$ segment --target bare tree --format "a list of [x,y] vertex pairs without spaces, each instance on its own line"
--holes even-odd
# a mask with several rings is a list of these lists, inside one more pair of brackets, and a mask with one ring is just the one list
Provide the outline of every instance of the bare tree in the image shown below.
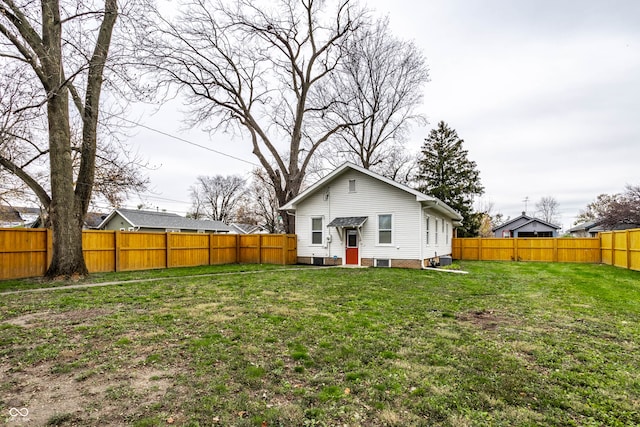
[[229,223],[235,220],[236,211],[245,195],[245,180],[238,175],[227,176],[218,175],[214,176],[199,176],[195,185],[190,188],[190,191],[193,204],[193,210],[189,217],[198,218],[204,217],[214,220]]
[[348,48],[349,54],[340,66],[340,73],[335,75],[328,96],[343,101],[338,103],[327,103],[334,114],[327,116],[327,120],[334,120],[338,123],[354,123],[341,131],[323,151],[323,155],[333,166],[348,161],[376,171],[386,176],[393,175],[400,177],[396,154],[404,152],[403,142],[412,123],[426,123],[426,119],[415,111],[423,100],[422,87],[430,79],[423,55],[413,42],[398,39],[391,34],[388,19],[380,19],[371,26],[365,27],[351,40]]
[[104,199],[111,207],[120,207],[129,195],[142,193],[149,188],[149,178],[142,174],[142,170],[149,167],[147,162],[136,152],[132,151],[117,140],[113,140],[102,144],[98,146],[96,157],[96,166],[93,193],[99,199]]
[[281,215],[287,215],[287,212],[280,212],[275,190],[272,184],[264,172],[258,168],[253,171],[253,178],[250,190],[250,195],[255,207],[254,211],[260,222],[267,230],[270,233],[282,233],[282,219]]
[[[7,203],[19,201],[30,204],[38,204],[43,211],[43,217],[47,218],[51,197],[49,178],[49,152],[45,112],[39,108],[22,108],[31,104],[37,96],[37,89],[21,67],[15,68],[9,64],[0,73],[0,175],[2,186],[0,190],[1,198]],[[147,190],[149,180],[141,172],[147,165],[138,154],[125,147],[114,134],[102,131],[98,136],[99,142],[96,147],[96,159],[95,174],[92,195],[92,203],[104,201],[115,207],[119,206],[128,194]],[[71,128],[71,156],[74,180],[77,180],[82,158],[82,136],[80,132],[81,126],[78,119],[73,118]],[[46,219],[41,223],[51,225]]]
[[557,224],[559,221],[559,204],[557,200],[552,196],[545,196],[540,199],[536,204],[536,217],[548,223],[553,224]]
[[[176,88],[186,97],[190,113],[188,122],[193,125],[208,125],[210,130],[235,129],[248,135],[255,155],[272,183],[280,206],[299,194],[307,167],[318,147],[349,124],[339,120],[327,121],[333,99],[326,99],[324,93],[327,83],[347,54],[349,40],[362,21],[362,13],[356,9],[352,0],[339,0],[335,3],[316,0],[285,0],[278,2],[257,2],[249,0],[238,0],[223,3],[204,0],[186,3],[177,19],[170,21],[158,16],[158,25],[151,30],[139,50],[149,68],[155,72],[161,88]],[[294,225],[287,216],[284,227],[291,232]]]
[[[48,210],[53,231],[53,257],[46,276],[50,278],[60,276],[87,275],[82,249],[82,224],[92,198],[96,175],[99,119],[103,107],[101,103],[103,88],[109,81],[106,74],[115,25],[120,15],[117,0],[87,2],[80,0],[48,0],[32,1],[0,0],[0,59],[3,71],[10,68],[22,74],[25,92],[15,99],[19,101],[9,116],[21,119],[31,114],[47,123],[34,135],[16,133],[7,135],[13,142],[0,149],[0,164],[7,170],[22,180]],[[37,162],[45,162],[51,179],[46,185],[39,182],[27,170]],[[73,119],[79,120],[78,144],[73,143]],[[5,87],[10,83],[4,75],[0,85]],[[119,89],[124,85],[112,84],[110,88]],[[124,50],[116,49],[116,56],[123,54]],[[107,164],[114,158],[106,158]]]
[[396,150],[389,152],[385,160],[376,167],[377,172],[386,177],[404,185],[410,185],[415,181],[418,167],[417,162],[416,155],[412,154],[405,149],[404,146],[398,146]]

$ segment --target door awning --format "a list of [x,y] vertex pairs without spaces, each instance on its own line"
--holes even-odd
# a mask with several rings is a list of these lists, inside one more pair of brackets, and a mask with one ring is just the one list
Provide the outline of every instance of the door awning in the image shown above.
[[365,216],[366,217],[337,217],[332,220],[326,227],[347,228],[360,228],[366,221],[369,218]]

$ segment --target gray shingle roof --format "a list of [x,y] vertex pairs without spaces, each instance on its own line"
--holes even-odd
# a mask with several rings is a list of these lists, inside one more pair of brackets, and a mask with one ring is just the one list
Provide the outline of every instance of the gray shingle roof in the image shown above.
[[173,213],[146,211],[130,209],[117,209],[116,211],[131,223],[135,227],[166,229],[198,230],[226,232],[230,231],[230,227],[220,221],[200,220],[185,218]]
[[590,221],[584,222],[573,227],[566,231],[569,233],[581,231],[590,231],[594,228],[598,226],[602,221],[603,220],[593,220],[595,221]]
[[333,219],[326,227],[358,227],[362,226],[368,217],[338,217]]
[[496,232],[498,230],[507,229],[512,224],[517,221],[523,219],[527,221],[515,227],[511,230],[516,230],[525,226],[533,222],[536,222],[544,225],[550,228],[558,230],[563,227],[553,224],[552,224],[537,218],[529,216],[523,213],[523,214],[492,229],[493,232]]

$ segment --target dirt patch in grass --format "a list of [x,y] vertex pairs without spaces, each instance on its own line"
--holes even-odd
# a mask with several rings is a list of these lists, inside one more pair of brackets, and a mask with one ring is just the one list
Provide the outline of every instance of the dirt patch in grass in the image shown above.
[[28,408],[28,416],[11,421],[33,425],[89,425],[126,424],[125,420],[139,412],[148,409],[161,400],[166,393],[174,384],[170,379],[175,373],[146,366],[127,370],[125,374],[98,372],[86,377],[76,372],[64,374],[51,374],[53,365],[49,363],[42,363],[37,365],[19,368],[0,364],[0,374],[9,381],[3,387],[3,406],[7,408]]
[[456,319],[463,322],[467,322],[477,326],[485,330],[495,330],[501,325],[507,324],[512,321],[506,317],[499,314],[493,310],[475,310],[456,315]]
[[91,309],[82,309],[69,311],[61,313],[56,313],[49,311],[39,312],[26,314],[18,317],[8,319],[3,322],[12,325],[27,328],[33,328],[45,323],[49,324],[63,321],[67,324],[74,325],[82,325],[96,318],[110,314],[114,311],[112,310],[97,308]]
[[[0,323],[13,332],[3,338],[14,341],[17,348],[13,358],[0,356],[0,423],[52,426],[73,425],[83,426],[126,425],[149,414],[158,414],[162,418],[180,419],[179,414],[163,414],[163,402],[166,394],[175,392],[176,368],[157,363],[162,357],[160,353],[165,343],[153,343],[154,334],[163,334],[161,327],[150,330],[127,330],[111,333],[109,317],[119,312],[117,307],[80,309],[58,312],[44,310],[7,319]],[[28,416],[8,416],[10,408],[27,408]],[[115,319],[114,327],[116,331],[121,327]],[[87,345],[87,340],[92,340],[91,345]]]

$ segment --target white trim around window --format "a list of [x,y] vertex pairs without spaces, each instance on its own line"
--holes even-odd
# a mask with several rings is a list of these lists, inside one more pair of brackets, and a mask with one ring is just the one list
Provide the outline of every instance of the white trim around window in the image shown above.
[[322,215],[317,217],[311,217],[310,222],[311,235],[310,237],[311,239],[310,244],[313,246],[322,246],[324,241],[324,229],[323,225],[324,221]]
[[393,214],[377,214],[377,224],[378,228],[377,233],[377,245],[384,246],[393,245]]

